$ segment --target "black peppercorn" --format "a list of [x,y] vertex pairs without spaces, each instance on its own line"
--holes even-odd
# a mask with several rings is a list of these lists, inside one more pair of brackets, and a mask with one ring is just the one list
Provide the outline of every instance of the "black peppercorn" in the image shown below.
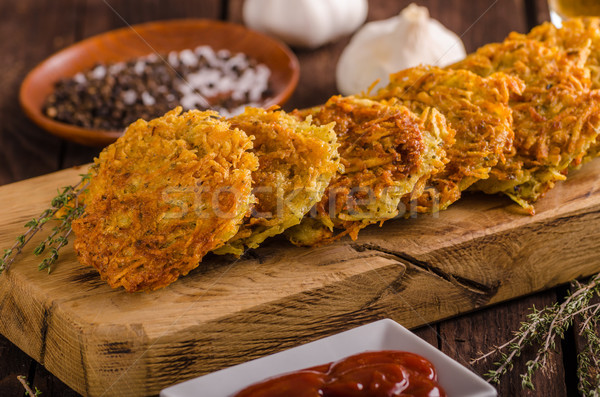
[[215,51],[206,45],[195,49],[169,53],[163,56],[152,55],[109,65],[97,64],[91,69],[56,83],[54,92],[47,97],[42,111],[49,117],[67,123],[89,128],[109,130],[121,130],[139,118],[149,119],[158,117],[177,106],[181,106],[186,110],[194,108],[204,110],[209,107],[227,116],[241,112],[246,105],[259,106],[271,93],[268,84],[270,73],[267,67],[243,54],[231,54],[226,50]]

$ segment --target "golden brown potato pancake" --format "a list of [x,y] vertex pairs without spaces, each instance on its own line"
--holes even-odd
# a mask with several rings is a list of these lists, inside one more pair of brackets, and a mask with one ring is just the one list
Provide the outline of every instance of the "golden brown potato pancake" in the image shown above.
[[[434,109],[426,109],[419,117],[402,105],[387,105],[367,99],[334,96],[322,107],[298,113],[300,117],[310,116],[315,124],[326,125],[335,121],[335,130],[340,145],[339,152],[344,169],[332,179],[323,197],[315,207],[315,211],[304,219],[301,224],[288,230],[287,235],[295,245],[314,245],[329,242],[348,234],[355,240],[359,230],[370,224],[379,223],[405,213],[399,208],[400,198],[411,193],[420,179],[439,171],[444,165],[444,141],[452,139],[453,131],[449,130],[442,115]],[[335,228],[344,230],[336,234]]]
[[338,171],[339,161],[337,140],[332,123],[320,126],[304,121],[273,108],[268,110],[248,107],[244,113],[229,120],[233,127],[239,128],[254,138],[254,152],[259,160],[259,168],[252,175],[257,202],[250,216],[246,218],[238,233],[225,245],[214,252],[220,254],[229,253],[241,255],[245,247],[255,248],[267,238],[281,233],[289,227],[299,224],[304,215],[321,199],[332,177]]
[[[562,28],[558,29],[552,23],[546,22],[534,28],[526,35],[514,32],[509,35],[509,39],[519,40],[530,39],[537,40],[551,46],[557,46],[567,51],[578,51],[589,44],[590,53],[585,62],[585,67],[590,70],[591,87],[594,91],[600,89],[600,18],[596,17],[584,17],[582,18],[572,18],[564,21]],[[590,159],[596,157],[600,154],[600,143],[597,137],[596,141],[588,151],[586,159]]]
[[179,108],[149,122],[138,120],[129,127],[121,138],[103,150],[95,161],[93,174],[85,200],[86,206],[83,216],[72,223],[76,237],[74,247],[82,263],[94,267],[113,288],[122,287],[128,291],[153,290],[166,286],[196,267],[206,253],[222,245],[234,235],[253,202],[251,172],[258,167],[257,157],[250,151],[253,142],[243,131],[233,128],[214,112],[190,111],[182,114]]
[[585,18],[572,18],[564,21],[562,28],[556,28],[551,22],[546,22],[533,28],[528,34],[524,34],[513,32],[508,36],[508,40],[534,40],[542,42],[549,46],[555,46],[567,51],[574,51],[577,53],[589,46],[590,53],[585,62],[585,67],[589,69],[592,89],[600,88],[600,18],[596,17],[587,17]]
[[498,162],[504,161],[505,154],[511,151],[513,136],[512,125],[512,114],[508,101],[511,93],[523,91],[523,84],[519,79],[503,74],[498,74],[485,78],[465,70],[447,70],[429,66],[420,66],[401,71],[390,76],[390,83],[375,94],[373,99],[404,104],[416,112],[420,112],[429,107],[437,108],[446,118],[450,127],[455,130],[455,142],[448,142],[445,148],[449,162],[441,172],[433,175],[427,182],[427,187],[422,195],[413,194],[411,198],[416,199],[418,212],[433,212],[445,209],[461,197],[461,192],[479,180],[488,178],[491,170]]
[[532,203],[553,187],[556,181],[564,180],[568,167],[579,164],[598,135],[599,120],[598,116],[599,104],[596,96],[590,93],[589,70],[584,66],[589,52],[588,47],[569,51],[534,40],[509,40],[484,46],[464,60],[451,67],[459,69],[467,69],[484,76],[500,71],[519,77],[525,82],[527,88],[520,94],[512,95],[510,103],[513,112],[515,137],[514,144],[515,150],[506,162],[495,167],[490,178],[477,184],[475,188],[488,193],[502,192],[533,213]]

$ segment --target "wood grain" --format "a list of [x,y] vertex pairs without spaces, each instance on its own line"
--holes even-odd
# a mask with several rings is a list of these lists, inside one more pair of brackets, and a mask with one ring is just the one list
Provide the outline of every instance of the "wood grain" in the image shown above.
[[[208,256],[197,270],[167,288],[152,293],[130,294],[107,287],[93,270],[80,266],[69,247],[50,276],[36,270],[38,259],[26,253],[0,280],[0,332],[76,390],[87,395],[144,395],[156,393],[164,386],[388,316],[408,327],[415,327],[553,286],[600,270],[600,189],[595,182],[600,162],[595,160],[573,174],[538,204],[536,217],[522,215],[509,201],[499,197],[471,195],[439,215],[392,221],[381,227],[367,228],[357,241],[342,241],[334,245],[313,249],[294,247],[276,238],[244,259]],[[0,207],[8,209],[0,216],[0,246],[7,246],[25,221],[42,210],[57,187],[74,182],[81,170],[67,170],[0,188]]]

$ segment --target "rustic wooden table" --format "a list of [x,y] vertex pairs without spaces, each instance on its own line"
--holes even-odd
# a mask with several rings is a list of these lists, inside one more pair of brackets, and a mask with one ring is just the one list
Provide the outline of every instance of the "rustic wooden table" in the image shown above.
[[[19,86],[27,72],[46,57],[70,44],[92,35],[123,26],[153,20],[189,17],[201,17],[241,22],[242,0],[22,0],[18,2],[1,0],[0,8],[0,85],[0,185],[9,183],[73,166],[90,162],[100,149],[85,147],[55,138],[32,124],[19,108],[17,95]],[[470,365],[468,361],[482,351],[486,351],[510,338],[532,306],[541,307],[564,298],[568,287],[560,287],[415,330],[418,335],[479,374],[485,374],[493,366],[489,361]],[[419,4],[428,6],[432,15],[461,36],[469,52],[486,43],[501,40],[511,31],[523,32],[549,18],[546,0],[418,0]],[[536,375],[536,392],[521,390],[519,374],[525,366],[526,358],[520,360],[511,374],[507,375],[498,387],[500,396],[564,396],[577,395],[575,370],[578,345],[573,331],[569,331],[566,339],[550,357],[550,372]],[[295,50],[301,64],[301,82],[285,109],[317,105],[336,93],[334,75],[337,59],[349,39],[345,38],[317,50]],[[21,396],[25,392],[16,378],[22,374],[47,397],[78,395],[0,334],[0,396]],[[412,0],[370,0],[369,21],[391,17],[409,4]]]

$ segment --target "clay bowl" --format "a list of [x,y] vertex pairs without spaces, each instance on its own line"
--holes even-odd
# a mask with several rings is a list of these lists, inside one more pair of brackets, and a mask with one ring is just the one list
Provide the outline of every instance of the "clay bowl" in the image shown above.
[[42,128],[59,137],[86,145],[94,146],[110,144],[121,135],[123,131],[112,131],[88,129],[56,121],[44,115],[42,109],[45,99],[54,89],[54,84],[62,78],[74,76],[78,72],[88,70],[98,63],[113,63],[128,60],[155,52],[160,54],[194,48],[201,45],[209,45],[215,50],[226,49],[234,53],[243,52],[271,69],[270,84],[272,95],[263,103],[264,107],[276,104],[282,105],[292,94],[297,84],[299,76],[299,67],[298,60],[288,47],[276,40],[236,24],[204,19],[182,19],[147,23],[112,31],[89,38],[64,49],[45,60],[28,74],[22,84],[19,97],[20,103],[26,115]]

